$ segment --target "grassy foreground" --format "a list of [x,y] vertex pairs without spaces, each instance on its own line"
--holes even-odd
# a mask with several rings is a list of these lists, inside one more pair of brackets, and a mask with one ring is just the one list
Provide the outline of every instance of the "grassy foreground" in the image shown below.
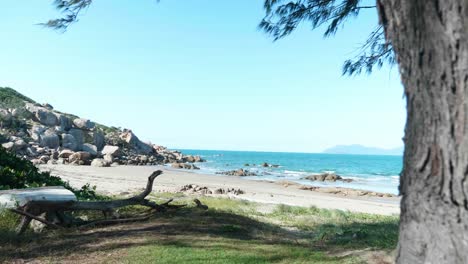
[[[83,230],[49,231],[39,234],[28,233],[22,237],[16,237],[12,232],[17,218],[7,213],[0,214],[0,262],[18,262],[35,260],[35,263],[63,262],[76,263],[389,263],[391,251],[396,247],[398,231],[398,217],[350,213],[336,210],[260,204],[223,198],[204,197],[199,199],[211,209],[206,211],[192,206],[156,215],[148,222],[125,224],[107,227]],[[153,199],[157,200],[176,195],[178,203],[190,203],[192,198],[178,194],[157,194]],[[134,212],[143,209],[136,207],[126,209],[120,213]]]

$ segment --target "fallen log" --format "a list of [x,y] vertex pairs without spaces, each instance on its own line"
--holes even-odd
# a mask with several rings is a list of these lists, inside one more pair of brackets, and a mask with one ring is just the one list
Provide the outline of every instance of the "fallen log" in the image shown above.
[[[151,211],[160,212],[170,208],[179,208],[186,205],[170,205],[169,203],[173,201],[172,199],[162,204],[158,204],[145,198],[152,192],[154,179],[163,173],[161,170],[157,170],[148,177],[148,181],[145,190],[141,193],[135,196],[125,199],[105,201],[77,201],[75,196],[64,195],[63,190],[60,195],[55,196],[50,192],[46,195],[34,195],[34,191],[44,193],[44,190],[40,188],[35,190],[24,191],[16,190],[17,193],[29,192],[33,194],[26,199],[22,199],[26,202],[21,203],[19,207],[10,210],[23,216],[16,232],[20,234],[24,232],[29,224],[33,219],[41,222],[51,227],[57,228],[72,225],[78,225],[82,226],[111,224],[135,221],[143,221],[149,219],[150,215],[142,217],[123,219],[107,219],[108,216],[113,214],[116,209],[127,206],[138,205],[149,207]],[[106,219],[102,220],[88,222],[78,221],[74,222],[68,218],[64,217],[64,213],[71,211],[101,211]],[[46,219],[37,216],[46,212]],[[49,221],[50,216],[54,216],[56,222]]]
[[8,210],[24,216],[40,222],[50,227],[57,228],[57,229],[62,227],[58,225],[48,221],[47,220],[37,216],[21,210],[12,208]]

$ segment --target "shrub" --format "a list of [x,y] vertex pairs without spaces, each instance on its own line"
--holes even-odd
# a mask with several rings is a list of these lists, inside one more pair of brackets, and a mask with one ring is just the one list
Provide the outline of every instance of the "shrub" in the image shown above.
[[16,108],[23,107],[25,102],[35,103],[33,100],[19,93],[13,89],[8,87],[0,87],[0,107],[11,108]]

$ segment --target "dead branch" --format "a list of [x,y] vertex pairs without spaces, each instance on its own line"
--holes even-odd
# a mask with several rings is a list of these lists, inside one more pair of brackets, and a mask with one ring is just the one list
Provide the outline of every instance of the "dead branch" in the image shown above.
[[[42,200],[35,200],[27,202],[23,207],[10,210],[23,216],[22,220],[17,230],[19,234],[24,232],[32,219],[39,221],[53,228],[60,228],[71,223],[77,223],[65,218],[64,212],[71,211],[101,211],[106,218],[116,209],[127,206],[138,205],[149,207],[151,211],[161,212],[171,208],[180,208],[186,205],[171,205],[173,198],[160,205],[145,198],[152,192],[154,180],[163,173],[160,169],[150,174],[145,190],[141,193],[131,198],[108,201],[93,201],[89,202],[83,201],[64,201]],[[150,214],[138,217],[122,219],[109,219],[86,222],[79,228],[100,225],[104,225],[148,220],[153,213],[148,213]],[[43,212],[57,216],[57,220],[61,223],[56,224],[37,216]]]
[[194,201],[198,209],[199,208],[204,210],[208,210],[208,206],[201,203],[201,201],[197,199],[194,199]]
[[17,209],[11,208],[10,211],[11,211],[29,218],[32,219],[36,220],[48,226],[55,228],[62,228],[62,227],[58,225],[48,221],[42,218],[24,211],[19,210]]

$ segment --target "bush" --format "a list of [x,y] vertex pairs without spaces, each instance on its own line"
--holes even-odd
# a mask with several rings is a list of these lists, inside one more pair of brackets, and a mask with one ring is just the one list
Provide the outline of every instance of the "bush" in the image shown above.
[[11,108],[16,108],[23,107],[25,103],[24,102],[24,101],[32,103],[36,103],[33,100],[19,93],[13,89],[8,87],[0,87],[0,107]]
[[95,191],[95,187],[93,187],[88,184],[77,190],[71,187],[68,182],[64,182],[61,178],[51,175],[47,172],[40,172],[30,161],[22,159],[7,151],[2,147],[0,147],[0,190],[25,188],[49,186],[63,186],[73,192],[80,199],[91,200],[103,198],[98,196]]

